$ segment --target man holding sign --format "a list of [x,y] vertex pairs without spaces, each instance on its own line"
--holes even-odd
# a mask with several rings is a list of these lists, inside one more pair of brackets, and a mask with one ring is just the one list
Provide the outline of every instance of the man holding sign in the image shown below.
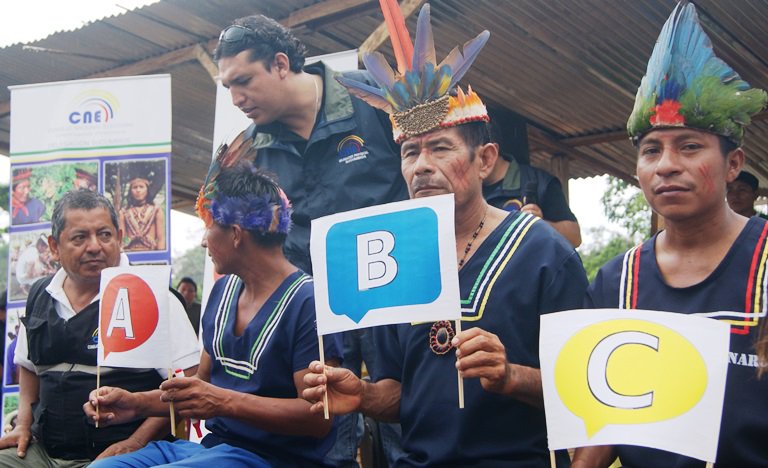
[[[137,421],[105,429],[94,428],[83,419],[81,409],[90,391],[96,388],[100,280],[102,270],[119,264],[128,257],[121,258],[117,215],[108,200],[94,191],[67,192],[55,205],[52,217],[52,233],[48,240],[52,255],[62,265],[55,275],[38,281],[31,289],[16,350],[15,361],[20,368],[19,407],[17,427],[0,441],[0,466],[49,466],[52,462],[60,466],[86,466],[92,459],[136,450],[148,442],[169,434],[168,418]],[[101,383],[108,385],[120,385],[140,391],[155,388],[162,382],[162,377],[153,369],[129,369],[101,368]],[[198,349],[194,334],[185,317],[181,303],[174,297],[176,308],[177,335],[174,365],[181,368],[194,368],[198,360]]]
[[[587,308],[647,309],[700,315],[730,323],[730,351],[716,466],[768,466],[768,381],[756,379],[758,360],[754,350],[759,320],[766,312],[765,287],[768,224],[759,217],[745,218],[730,209],[726,201],[726,185],[736,179],[744,163],[743,138],[750,116],[765,108],[766,93],[743,82],[736,72],[714,55],[711,43],[702,28],[692,3],[679,3],[663,28],[638,91],[634,110],[628,121],[628,132],[637,148],[637,177],[645,197],[655,212],[664,218],[665,229],[649,240],[607,263],[599,272],[588,292]],[[705,466],[703,462],[669,452],[642,447],[620,445],[615,451],[608,447],[593,447],[577,451],[573,466],[608,466],[617,453],[625,466],[680,467]]]
[[[217,273],[224,275],[213,286],[202,320],[203,352],[197,377],[172,379],[153,392],[133,393],[117,388],[102,388],[85,407],[88,417],[108,425],[130,420],[140,415],[168,413],[168,402],[173,402],[178,415],[206,420],[206,427],[210,432],[200,444],[184,441],[155,443],[137,452],[99,461],[93,467],[147,467],[183,461],[183,466],[286,466],[316,467],[327,466],[324,456],[335,440],[332,422],[309,413],[309,403],[299,398],[307,365],[319,355],[314,319],[314,298],[311,278],[289,262],[281,252],[290,224],[290,204],[279,186],[269,177],[251,166],[249,161],[255,154],[248,141],[241,146],[233,143],[230,153],[225,148],[214,163],[198,199],[197,211],[207,227],[202,246],[207,247]],[[324,351],[330,359],[337,360],[341,346],[330,338]],[[234,162],[242,157],[247,161]]]
[[[330,412],[337,415],[357,410],[381,420],[402,422],[404,453],[395,466],[514,466],[547,466],[550,458],[547,448],[538,355],[539,315],[580,306],[587,283],[582,265],[574,249],[548,225],[531,215],[520,212],[509,213],[487,205],[482,194],[482,183],[498,158],[498,146],[490,142],[487,111],[477,94],[456,89],[456,96],[449,94],[487,40],[487,31],[448,55],[446,68],[436,69],[429,20],[429,4],[419,14],[417,37],[416,51],[396,49],[396,56],[408,57],[399,67],[401,75],[407,69],[409,78],[432,76],[441,83],[421,82],[412,90],[407,83],[397,82],[397,88],[413,93],[401,102],[389,102],[390,93],[343,80],[359,97],[392,113],[396,141],[401,142],[401,169],[413,199],[453,193],[454,199],[456,250],[459,269],[461,324],[469,329],[456,335],[453,323],[447,321],[384,326],[375,330],[375,343],[381,354],[373,383],[361,381],[348,371],[313,363],[305,380],[310,387],[302,395],[313,403],[312,412],[323,413],[323,395],[327,393]],[[466,408],[459,409],[456,368],[464,378]],[[382,57],[365,57],[370,72],[381,71]],[[391,70],[373,76],[385,88],[391,85]],[[396,264],[413,261],[387,248]],[[408,34],[400,34],[399,44],[410,45]],[[387,2],[390,12],[400,12],[396,2]],[[390,284],[368,285],[368,289],[387,288]],[[421,100],[421,90],[436,91]],[[563,454],[562,464],[567,464],[567,454]],[[390,25],[390,36],[397,33]]]

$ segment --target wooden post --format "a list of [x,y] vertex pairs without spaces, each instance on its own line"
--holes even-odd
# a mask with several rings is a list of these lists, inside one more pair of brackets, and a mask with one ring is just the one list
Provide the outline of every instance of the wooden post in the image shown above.
[[563,153],[555,153],[552,157],[550,163],[550,170],[552,174],[560,180],[567,203],[569,201],[569,189],[568,191],[570,177],[569,166],[569,157]]

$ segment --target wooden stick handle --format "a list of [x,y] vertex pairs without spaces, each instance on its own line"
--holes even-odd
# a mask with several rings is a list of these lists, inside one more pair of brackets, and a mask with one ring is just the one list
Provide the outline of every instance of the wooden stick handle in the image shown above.
[[[318,337],[319,351],[320,361],[323,368],[323,374],[325,375],[326,371],[325,370],[325,361],[324,350],[323,335],[319,335]],[[327,383],[326,386],[326,391],[323,395],[324,417],[327,421],[330,418],[329,413],[329,406],[327,390]]]
[[[171,430],[172,437],[176,437],[176,423],[174,403],[172,400],[169,405],[170,418]],[[167,380],[171,380],[174,375],[173,369],[169,369]]]
[[[458,384],[458,390],[459,408],[464,410],[464,394],[463,379],[461,375],[460,371],[457,370]],[[460,334],[462,330],[461,327],[461,319],[456,319],[456,334]]]
[[98,395],[98,391],[100,388],[100,364],[97,363],[97,373],[96,378],[97,376],[96,388],[97,392],[96,409],[96,413],[97,419],[95,422],[95,427],[99,429],[99,414]]

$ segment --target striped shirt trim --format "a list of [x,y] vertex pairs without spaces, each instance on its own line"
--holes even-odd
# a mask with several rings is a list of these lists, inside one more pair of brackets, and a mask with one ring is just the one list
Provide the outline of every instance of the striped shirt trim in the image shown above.
[[[760,318],[765,317],[768,310],[768,269],[766,265],[768,261],[768,222],[763,228],[752,256],[745,292],[745,301],[744,312],[726,311],[696,313],[690,314],[722,321],[731,324],[731,333],[743,335],[749,334],[751,328],[757,326]],[[641,244],[627,251],[623,258],[619,294],[619,309],[636,309],[637,305]]]
[[303,273],[288,287],[274,307],[258,335],[251,349],[248,361],[234,359],[224,355],[223,342],[225,329],[232,306],[233,301],[236,301],[241,280],[234,275],[230,276],[226,283],[223,295],[216,313],[214,329],[213,346],[215,359],[224,367],[225,372],[233,376],[247,380],[257,371],[259,362],[285,312],[298,292],[304,284],[309,284],[313,282],[312,278]]
[[537,217],[526,213],[521,215],[510,224],[488,258],[475,279],[467,297],[461,300],[462,321],[476,321],[481,319],[496,282],[519,247],[533,224],[539,221]]

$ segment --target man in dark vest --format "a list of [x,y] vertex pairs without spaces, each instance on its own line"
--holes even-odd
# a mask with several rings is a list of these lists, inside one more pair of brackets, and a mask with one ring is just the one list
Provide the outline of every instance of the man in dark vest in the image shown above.
[[[164,437],[170,430],[168,418],[155,418],[99,429],[87,423],[82,413],[82,405],[96,385],[100,278],[102,269],[127,264],[127,258],[120,254],[120,235],[116,213],[109,201],[101,195],[87,190],[66,193],[55,205],[52,217],[51,235],[48,242],[52,255],[62,266],[54,275],[37,281],[30,290],[17,346],[15,359],[20,371],[18,423],[14,430],[0,440],[0,467],[26,467],[54,466],[61,467],[78,467],[87,465],[95,458],[133,451],[144,446],[149,441]],[[171,319],[174,330],[174,366],[194,372],[199,358],[196,339],[179,300],[169,298]],[[164,378],[155,369],[118,369],[101,367],[101,385],[119,386],[137,391],[157,388]]]

